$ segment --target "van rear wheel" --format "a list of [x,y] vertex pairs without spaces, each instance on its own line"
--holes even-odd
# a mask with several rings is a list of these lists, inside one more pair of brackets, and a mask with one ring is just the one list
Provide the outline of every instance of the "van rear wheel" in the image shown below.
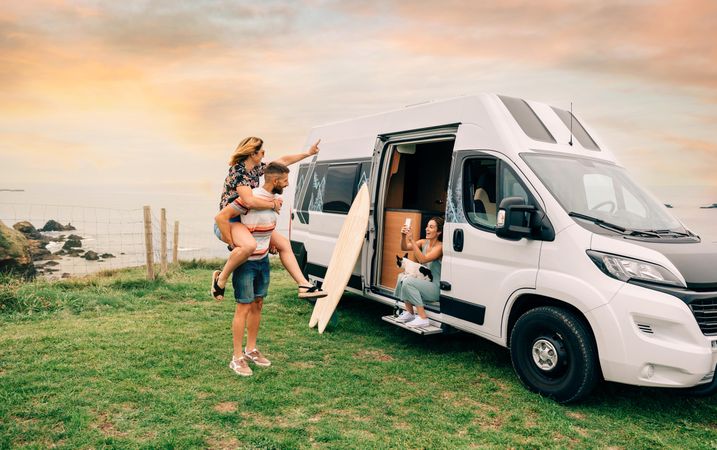
[[597,353],[587,326],[570,311],[558,307],[542,306],[531,310],[523,314],[517,321],[512,331],[510,351],[514,369],[522,383],[530,390],[555,400],[560,403],[567,403],[577,401],[590,393],[599,379],[599,370],[597,360]]

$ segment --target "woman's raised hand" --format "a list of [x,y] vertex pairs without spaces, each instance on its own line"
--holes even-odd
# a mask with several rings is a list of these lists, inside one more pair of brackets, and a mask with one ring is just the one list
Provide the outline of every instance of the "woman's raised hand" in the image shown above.
[[310,147],[309,152],[308,152],[310,156],[316,155],[319,151],[320,150],[318,146],[320,142],[321,139],[319,139]]

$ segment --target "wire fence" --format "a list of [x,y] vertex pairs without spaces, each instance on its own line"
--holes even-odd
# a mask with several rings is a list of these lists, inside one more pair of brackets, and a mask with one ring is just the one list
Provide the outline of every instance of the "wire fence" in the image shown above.
[[[0,203],[0,220],[7,226],[19,229],[29,240],[34,263],[39,275],[48,278],[63,278],[94,273],[103,270],[142,266],[146,265],[147,251],[143,208],[124,209],[70,205],[55,205],[8,203]],[[168,262],[172,263],[175,251],[179,260],[186,260],[218,257],[216,241],[208,243],[208,239],[214,239],[208,230],[201,230],[185,223],[180,222],[167,211],[166,216],[166,251]],[[151,210],[151,244],[154,263],[160,264],[162,246],[161,211]],[[175,240],[175,222],[178,222],[178,239]]]

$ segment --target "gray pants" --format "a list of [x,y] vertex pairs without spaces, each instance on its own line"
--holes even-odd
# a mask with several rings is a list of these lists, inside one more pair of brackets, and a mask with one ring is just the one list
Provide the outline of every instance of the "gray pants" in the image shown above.
[[424,306],[424,302],[435,302],[439,300],[440,288],[438,283],[406,276],[405,274],[401,273],[398,278],[395,290],[395,295],[402,301],[417,306]]

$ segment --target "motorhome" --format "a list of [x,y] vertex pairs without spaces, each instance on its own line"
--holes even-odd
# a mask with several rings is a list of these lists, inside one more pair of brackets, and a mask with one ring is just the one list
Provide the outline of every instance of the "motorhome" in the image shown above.
[[[631,178],[597,134],[568,109],[501,95],[485,94],[414,105],[402,109],[312,128],[307,142],[322,141],[320,154],[293,174],[296,190],[290,224],[291,245],[307,276],[321,283],[344,219],[359,186],[367,182],[372,200],[367,236],[346,290],[400,310],[404,305],[394,296],[402,224],[410,217],[416,239],[432,216],[445,217],[440,300],[425,306],[431,325],[410,331],[427,334],[457,329],[480,336],[508,348],[516,374],[526,388],[564,403],[584,398],[600,380],[647,386],[678,388],[706,396],[717,390],[717,248],[701,240]],[[402,327],[389,313],[383,319]]]

